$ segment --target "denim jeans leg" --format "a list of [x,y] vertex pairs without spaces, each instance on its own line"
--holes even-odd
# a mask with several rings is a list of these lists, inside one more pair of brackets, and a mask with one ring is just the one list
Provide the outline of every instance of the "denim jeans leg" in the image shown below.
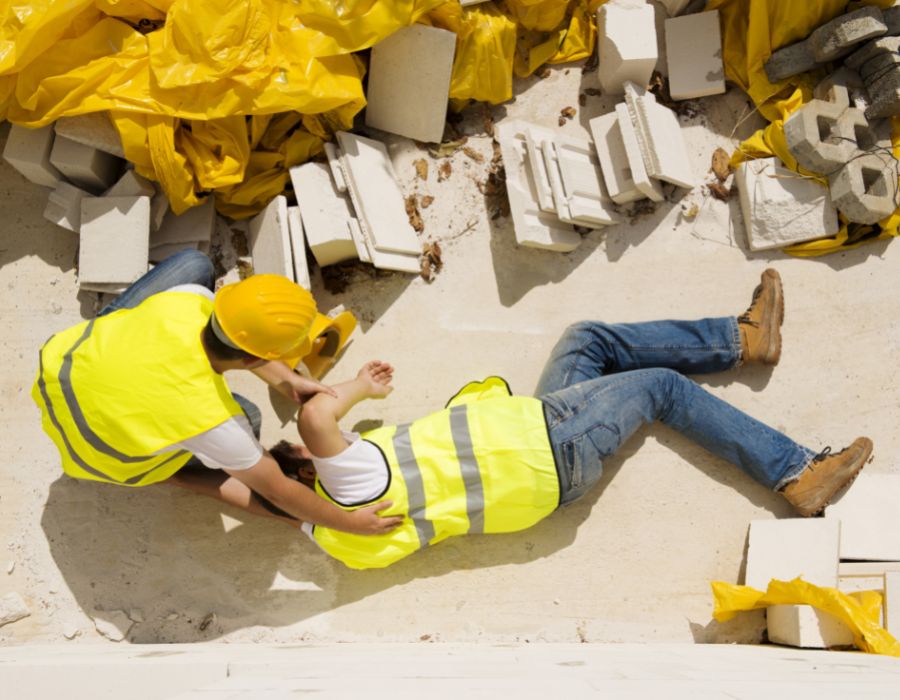
[[100,317],[118,310],[134,308],[152,295],[182,284],[196,284],[201,285],[212,291],[215,283],[214,269],[211,261],[204,253],[191,249],[186,249],[171,256],[157,265],[132,284],[121,294],[96,315]]
[[734,464],[762,485],[774,490],[780,489],[808,465],[816,453],[707,392],[690,379],[671,369],[655,368],[624,372],[579,383],[543,397],[551,442],[561,473],[561,503],[569,502],[584,494],[600,479],[602,460],[610,456],[642,425],[658,420],[677,430],[715,455]]
[[255,436],[259,441],[261,432],[261,425],[262,419],[260,410],[254,403],[239,394],[233,393],[232,395],[235,400],[240,406],[247,417]]
[[740,336],[735,316],[688,321],[670,320],[628,324],[609,324],[593,321],[586,321],[574,324],[566,330],[554,348],[540,378],[535,395],[542,396],[577,383],[616,373],[644,368],[663,367],[690,374],[718,372],[733,368],[739,362],[741,354]]

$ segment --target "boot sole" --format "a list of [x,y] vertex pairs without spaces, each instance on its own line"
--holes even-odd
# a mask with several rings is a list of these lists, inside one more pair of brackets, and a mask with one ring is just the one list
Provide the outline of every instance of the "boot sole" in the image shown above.
[[859,464],[854,469],[850,477],[840,484],[824,497],[824,501],[820,507],[810,512],[804,517],[814,517],[821,514],[837,493],[847,488],[853,483],[867,463],[872,459],[873,447],[870,441],[867,447],[859,461]]
[[781,350],[781,337],[780,328],[783,323],[784,317],[784,299],[783,288],[780,276],[776,271],[772,270],[768,270],[763,274],[775,280],[774,291],[776,312],[769,318],[767,330],[769,337],[769,342],[764,363],[770,365],[777,365],[780,360]]

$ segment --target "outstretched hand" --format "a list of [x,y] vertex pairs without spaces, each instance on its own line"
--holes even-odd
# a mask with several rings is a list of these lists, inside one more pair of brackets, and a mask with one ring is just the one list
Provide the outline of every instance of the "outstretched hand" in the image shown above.
[[393,367],[389,364],[376,359],[365,364],[358,373],[357,380],[363,382],[365,389],[367,398],[372,398],[374,399],[383,398],[389,395],[393,389],[391,383],[393,376]]
[[350,514],[354,524],[349,531],[355,534],[372,535],[388,533],[403,523],[403,515],[381,516],[379,513],[390,508],[394,504],[389,499],[354,511]]
[[303,376],[295,372],[291,372],[291,376],[282,381],[275,387],[278,391],[297,404],[302,404],[317,394],[322,393],[336,398],[337,394],[332,388],[320,382]]

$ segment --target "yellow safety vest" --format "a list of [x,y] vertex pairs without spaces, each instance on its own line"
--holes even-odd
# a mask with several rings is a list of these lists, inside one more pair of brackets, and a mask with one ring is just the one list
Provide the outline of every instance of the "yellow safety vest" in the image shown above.
[[353,569],[385,567],[418,550],[454,535],[510,532],[529,528],[555,510],[559,503],[559,483],[541,402],[534,398],[511,395],[505,381],[496,377],[469,384],[449,402],[445,409],[407,425],[384,427],[364,433],[361,437],[379,447],[390,475],[386,491],[368,503],[342,504],[334,500],[317,481],[317,494],[348,511],[388,498],[394,505],[383,514],[404,514],[404,524],[385,535],[355,535],[315,525],[312,536],[322,549]]
[[61,453],[63,470],[70,476],[130,486],[143,486],[167,479],[189,460],[190,452],[168,447],[201,433],[241,413],[222,376],[211,368],[200,337],[214,304],[202,295],[186,292],[164,292],[152,296],[134,309],[123,310],[74,326],[51,337],[41,350],[38,375],[31,395],[42,411],[42,425]]

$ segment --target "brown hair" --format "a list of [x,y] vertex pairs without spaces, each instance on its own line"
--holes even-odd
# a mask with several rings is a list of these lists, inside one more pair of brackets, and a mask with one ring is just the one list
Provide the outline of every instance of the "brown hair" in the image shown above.
[[281,440],[269,449],[270,455],[275,459],[283,473],[288,477],[299,482],[312,489],[314,488],[314,479],[315,469],[311,460],[298,456],[295,451],[293,445],[285,440]]

